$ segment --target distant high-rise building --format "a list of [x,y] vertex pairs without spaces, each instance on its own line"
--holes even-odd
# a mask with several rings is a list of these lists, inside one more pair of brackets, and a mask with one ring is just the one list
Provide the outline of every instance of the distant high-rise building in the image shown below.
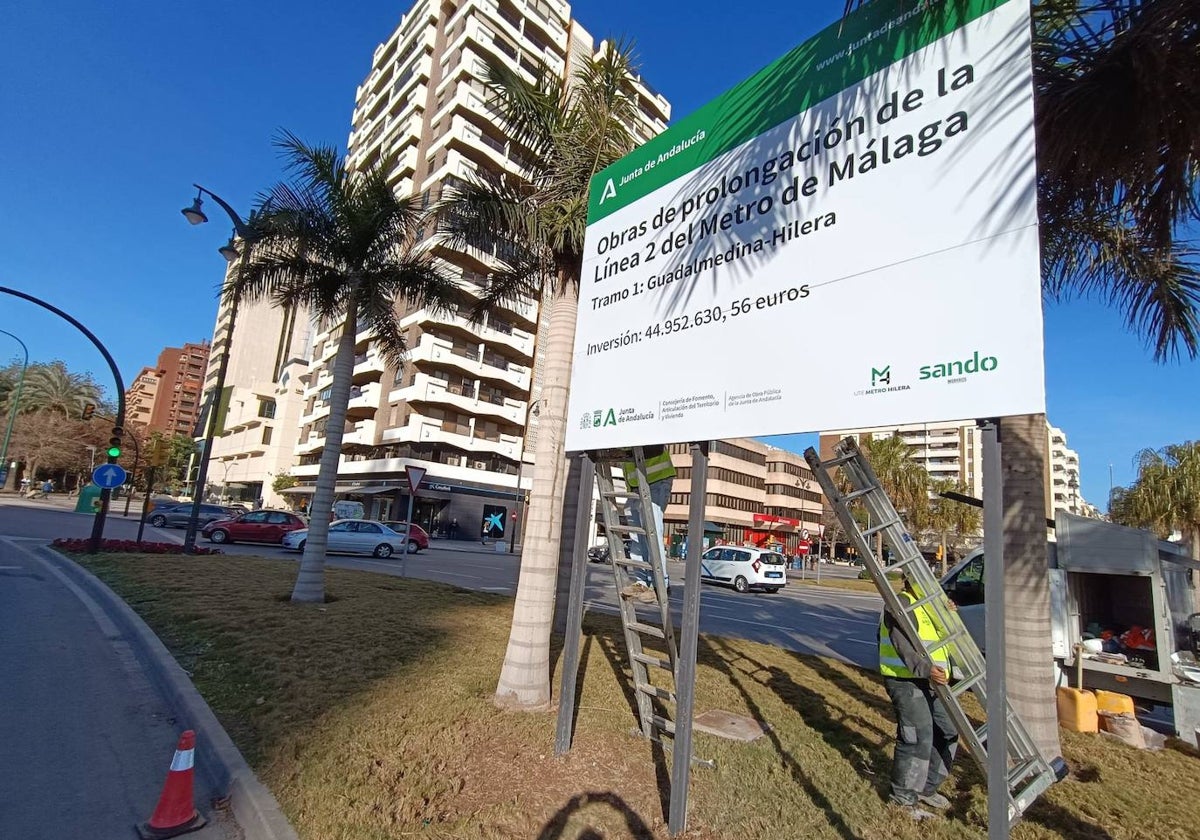
[[[822,458],[832,457],[832,447],[837,441],[850,435],[858,439],[899,436],[909,446],[911,458],[923,466],[932,479],[960,482],[968,495],[982,499],[983,489],[981,433],[974,420],[866,428],[822,433],[819,440]],[[1058,509],[1083,516],[1090,507],[1079,493],[1079,461],[1077,453],[1066,447],[1066,433],[1047,423],[1047,458],[1045,467],[1047,516],[1051,518]]]
[[209,353],[209,343],[186,343],[183,347],[166,347],[159,355],[157,366],[143,368],[126,393],[127,420],[144,426],[149,431],[169,435],[181,434],[190,435],[201,411],[201,395],[204,373]]
[[[538,301],[511,302],[476,325],[466,312],[440,313],[409,306],[401,312],[409,359],[402,369],[386,364],[365,324],[356,333],[356,362],[339,475],[339,495],[364,501],[368,514],[387,519],[406,515],[404,467],[412,463],[429,469],[413,518],[430,529],[459,521],[458,535],[478,536],[484,507],[494,504],[518,512],[517,478],[533,449],[528,426],[535,423],[541,356]],[[521,177],[530,174],[530,151],[505,132],[484,83],[487,59],[503,62],[529,77],[541,66],[569,81],[580,64],[605,48],[571,17],[569,4],[552,0],[468,0],[454,4],[418,0],[374,53],[370,71],[358,90],[348,145],[350,166],[359,170],[383,163],[396,193],[436,201],[443,188],[485,171]],[[332,378],[329,368],[343,325],[337,322],[316,323],[297,448],[300,464],[292,471],[303,483],[288,494],[297,499],[311,492],[325,438]],[[640,109],[631,131],[641,142],[666,128],[670,104],[637,76],[627,81]],[[490,267],[486,253],[439,250],[450,273],[461,278],[467,288],[481,288]],[[525,469],[523,484],[527,489],[533,470]]]
[[254,503],[261,500],[268,507],[288,506],[288,497],[280,496],[272,487],[277,476],[288,474],[296,462],[295,448],[299,429],[299,417],[311,343],[311,325],[304,309],[274,307],[269,301],[241,302],[235,317],[229,299],[219,305],[213,338],[211,363],[205,378],[206,399],[215,387],[221,356],[227,345],[230,349],[223,397],[212,401],[220,404],[208,473],[208,499]]

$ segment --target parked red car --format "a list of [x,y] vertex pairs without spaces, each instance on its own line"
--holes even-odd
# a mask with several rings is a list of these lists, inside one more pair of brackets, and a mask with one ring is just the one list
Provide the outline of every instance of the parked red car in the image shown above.
[[258,510],[243,514],[235,518],[219,520],[209,523],[200,532],[213,543],[253,542],[279,544],[286,533],[308,527],[301,517],[291,512],[270,510]]
[[[409,534],[409,553],[415,553],[415,551],[424,550],[429,547],[429,535],[422,527],[414,523],[411,527]],[[406,523],[403,521],[386,521],[382,523],[399,534],[404,534]]]

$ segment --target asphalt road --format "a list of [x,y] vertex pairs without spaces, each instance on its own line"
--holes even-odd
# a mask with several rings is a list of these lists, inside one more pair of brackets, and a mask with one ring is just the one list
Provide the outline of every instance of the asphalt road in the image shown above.
[[[738,594],[731,589],[705,584],[702,590],[701,631],[771,644],[799,652],[824,655],[864,667],[874,667],[876,660],[876,635],[881,602],[875,595],[801,586],[798,582],[799,571],[789,570],[789,586],[777,594],[752,593]],[[418,554],[384,560],[353,557],[329,557],[330,566],[446,582],[470,589],[506,594],[514,594],[519,570],[519,555],[502,554],[474,543],[434,541],[429,549]],[[18,502],[0,501],[0,535],[47,540],[57,536],[88,536],[92,521],[91,515],[70,513],[53,502]],[[589,607],[614,612],[616,605],[611,566],[590,564],[587,592]],[[285,562],[295,562],[298,556],[275,546],[235,545],[221,547],[226,554],[275,557]],[[106,526],[106,537],[135,538],[138,520],[114,516]],[[183,530],[146,527],[146,539],[182,543]],[[855,577],[858,570],[826,565],[822,567],[822,576]],[[673,586],[671,599],[677,618],[682,602],[682,585]],[[681,584],[685,573],[682,563],[670,564],[671,581]]]
[[[0,727],[0,838],[133,838],[133,825],[149,818],[157,801],[177,743],[179,729],[158,694],[144,675],[129,645],[98,608],[93,612],[51,565],[26,552],[19,541],[0,540]],[[60,522],[70,514],[26,515],[21,510],[25,534],[49,521]],[[192,837],[214,839],[228,836],[222,825],[213,823]],[[5,531],[12,532],[13,509],[5,508]],[[198,802],[204,804],[213,792],[197,789]]]

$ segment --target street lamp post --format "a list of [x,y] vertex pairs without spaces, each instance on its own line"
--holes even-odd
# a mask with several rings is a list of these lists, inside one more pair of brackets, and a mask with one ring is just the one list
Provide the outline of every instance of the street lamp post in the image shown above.
[[542,400],[540,398],[531,402],[527,409],[518,466],[517,489],[519,495],[518,508],[519,513],[509,544],[509,553],[513,554],[526,515],[527,507],[526,501],[527,495],[522,487],[525,445],[529,429],[530,418],[537,416],[539,412],[537,407]]
[[[238,294],[231,294],[229,301],[229,320],[225,332],[216,381],[208,403],[208,412],[203,446],[193,487],[193,501],[184,540],[184,553],[193,553],[195,546],[200,509],[203,499],[212,447],[217,427],[217,418],[228,369],[232,336],[235,327],[240,300]],[[239,252],[234,237],[218,250],[229,264],[237,260],[239,273],[248,263],[253,244],[257,237],[251,227],[220,197],[197,184],[192,184],[199,191],[191,206],[180,211],[191,225],[205,224],[208,219],[202,208],[202,195],[208,195],[227,213],[233,224],[235,236],[243,241],[243,249]]]
[[0,470],[4,470],[5,474],[4,480],[0,485],[4,489],[8,489],[10,482],[15,483],[15,471],[7,460],[8,450],[16,416],[18,412],[23,383],[29,362],[28,349],[22,340],[11,333],[0,329],[0,333],[14,339],[22,347],[24,358],[11,404],[3,444],[0,448]]

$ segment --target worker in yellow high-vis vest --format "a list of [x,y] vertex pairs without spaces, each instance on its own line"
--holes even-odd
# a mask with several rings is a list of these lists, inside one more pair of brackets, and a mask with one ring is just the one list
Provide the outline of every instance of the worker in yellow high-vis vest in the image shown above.
[[[880,670],[897,718],[897,735],[891,779],[891,802],[906,810],[915,819],[927,819],[935,815],[921,806],[944,811],[951,803],[938,790],[949,774],[957,747],[958,735],[951,718],[936,694],[934,684],[947,685],[952,671],[949,646],[932,650],[931,663],[922,652],[924,645],[910,638],[889,612],[885,609],[879,631]],[[921,642],[938,642],[943,636],[932,614],[923,606],[913,612]],[[911,604],[920,598],[907,580],[901,597]]]
[[[656,530],[661,559],[661,569],[664,585],[669,586],[666,553],[663,549],[664,527],[664,512],[669,499],[676,472],[672,462],[670,453],[664,445],[643,447],[646,474],[651,498],[653,520]],[[621,591],[621,596],[649,603],[657,600],[650,572],[640,573],[634,572],[635,580]],[[646,535],[637,535],[628,548],[631,558],[649,563],[651,555]],[[623,471],[627,485],[632,490],[638,487],[635,462],[630,461],[623,464]],[[642,523],[639,504],[630,506],[632,524],[640,527]]]

